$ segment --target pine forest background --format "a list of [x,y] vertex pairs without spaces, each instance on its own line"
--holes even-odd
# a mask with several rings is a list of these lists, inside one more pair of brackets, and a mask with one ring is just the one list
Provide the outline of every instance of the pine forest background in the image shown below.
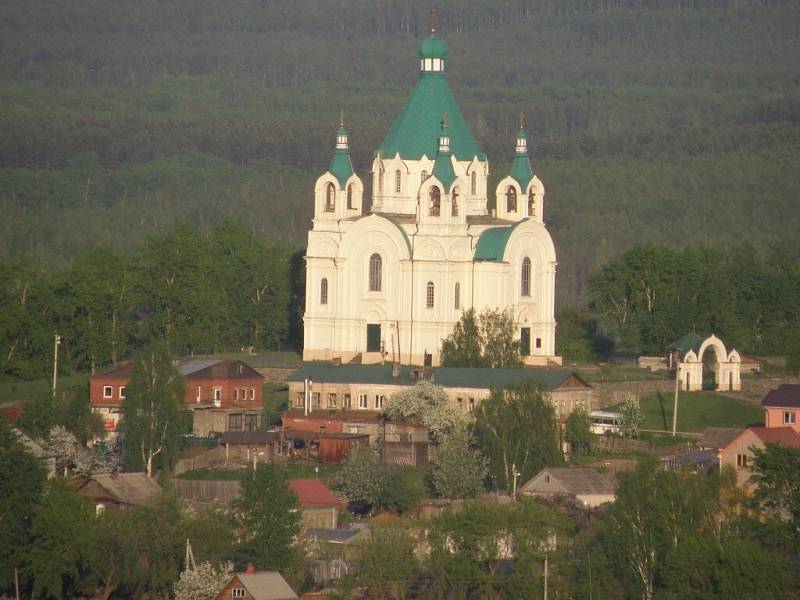
[[[707,247],[725,255],[726,275],[736,278],[736,257],[797,268],[800,255],[797,198],[800,187],[800,8],[793,0],[509,0],[397,1],[217,0],[112,2],[60,0],[44,3],[3,2],[0,36],[0,275],[2,298],[0,375],[40,375],[49,359],[30,350],[52,340],[53,328],[76,326],[71,341],[74,368],[106,363],[158,332],[183,330],[177,352],[217,350],[252,343],[273,347],[299,341],[301,251],[311,219],[313,182],[329,162],[340,109],[344,109],[355,167],[369,189],[370,159],[417,79],[416,48],[429,27],[431,4],[437,7],[439,31],[450,47],[447,77],[491,166],[490,191],[509,169],[519,112],[525,112],[535,171],[547,186],[545,216],[559,255],[557,304],[578,307],[598,298],[587,289],[590,276],[625,251],[646,244]],[[81,304],[92,299],[93,283],[120,303],[105,302],[99,319]],[[178,279],[188,285],[174,296],[191,322],[183,323],[167,297]],[[744,343],[757,350],[761,333],[743,334]],[[84,301],[64,292],[83,281]],[[41,286],[35,311],[28,294]],[[63,298],[73,298],[73,310],[65,315]],[[278,300],[254,315],[270,295]]]

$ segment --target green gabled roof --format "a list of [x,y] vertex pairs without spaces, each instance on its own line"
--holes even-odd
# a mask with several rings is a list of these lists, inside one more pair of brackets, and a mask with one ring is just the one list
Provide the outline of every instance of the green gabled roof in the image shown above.
[[485,155],[480,149],[455,99],[443,73],[422,73],[406,104],[398,116],[378,149],[378,153],[385,157],[392,158],[398,153],[402,159],[418,160],[424,155],[432,159],[437,155],[441,116],[448,113],[448,124],[452,154],[459,160],[470,160],[476,156],[485,161]]
[[485,230],[480,236],[477,245],[474,258],[475,261],[493,261],[502,262],[507,242],[515,228],[520,224],[528,220],[527,218],[512,225],[507,227],[496,227]]
[[340,184],[340,187],[343,189],[348,179],[354,174],[354,171],[348,150],[336,149],[329,165],[328,171],[336,177]]
[[530,182],[533,178],[533,173],[530,161],[528,155],[516,155],[512,162],[511,177],[517,181],[524,195]]
[[447,193],[456,178],[456,175],[453,168],[450,154],[443,154],[436,157],[432,174],[432,175],[442,182]]
[[697,353],[704,340],[710,336],[704,336],[694,333],[685,335],[668,346],[667,350],[674,350],[678,352],[681,360],[690,349]]
[[[567,370],[504,369],[439,367],[425,371],[430,373],[429,379],[432,383],[448,388],[494,389],[526,383],[541,384],[547,391],[553,391],[573,377],[574,372]],[[392,365],[371,365],[349,364],[334,366],[326,362],[312,362],[304,364],[287,379],[291,382],[301,382],[310,377],[315,383],[354,383],[407,386],[415,383],[412,377],[412,371],[421,367],[402,366],[398,378],[392,377]],[[591,387],[576,376],[581,386]]]

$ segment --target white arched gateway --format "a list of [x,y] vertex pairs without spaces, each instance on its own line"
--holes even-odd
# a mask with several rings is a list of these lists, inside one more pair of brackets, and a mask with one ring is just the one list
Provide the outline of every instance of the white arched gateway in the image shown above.
[[315,187],[315,211],[306,254],[306,300],[304,318],[304,360],[358,360],[368,364],[385,360],[421,364],[429,354],[436,366],[442,339],[448,336],[464,310],[505,309],[513,314],[526,363],[533,365],[561,364],[555,352],[554,290],[556,262],[555,247],[543,219],[544,185],[534,173],[528,154],[527,135],[522,128],[508,144],[513,166],[496,190],[496,215],[487,210],[488,159],[479,147],[449,87],[446,76],[447,46],[433,35],[420,45],[420,75],[414,91],[377,150],[372,161],[371,212],[362,211],[363,185],[350,160],[348,134],[341,122],[329,168],[320,176]]
[[713,334],[704,338],[695,334],[691,334],[671,344],[669,348],[671,358],[678,369],[677,376],[683,390],[690,391],[698,391],[703,389],[704,371],[709,375],[713,374],[714,389],[718,391],[736,391],[741,389],[741,380],[740,376],[741,358],[738,352],[734,349],[728,352],[723,342]]

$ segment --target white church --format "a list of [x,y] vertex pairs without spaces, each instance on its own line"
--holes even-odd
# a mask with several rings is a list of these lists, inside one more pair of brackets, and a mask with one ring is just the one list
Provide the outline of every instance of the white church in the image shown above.
[[442,340],[450,335],[463,310],[497,308],[512,310],[526,364],[543,366],[562,362],[555,354],[554,290],[556,263],[554,244],[543,222],[544,186],[532,170],[527,147],[527,134],[521,129],[508,148],[515,153],[511,170],[496,187],[496,211],[487,211],[489,166],[453,96],[446,77],[447,45],[433,34],[419,46],[419,78],[407,102],[377,150],[372,165],[372,211],[363,212],[363,181],[354,171],[350,158],[348,134],[341,123],[329,169],[316,180],[313,227],[308,236],[303,360],[396,361],[406,364],[422,364],[427,353],[435,367]]

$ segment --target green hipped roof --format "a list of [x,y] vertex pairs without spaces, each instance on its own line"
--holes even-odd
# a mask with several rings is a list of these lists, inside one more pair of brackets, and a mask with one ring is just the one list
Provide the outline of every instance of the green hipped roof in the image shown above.
[[477,245],[474,258],[475,261],[493,261],[502,262],[507,242],[515,228],[520,224],[529,219],[524,219],[508,227],[496,227],[485,230],[480,236]]
[[343,189],[348,179],[353,175],[354,171],[348,150],[340,149],[336,149],[329,165],[328,171],[336,177],[340,184],[340,187]]
[[431,158],[437,155],[441,119],[443,114],[447,114],[452,154],[459,160],[470,160],[476,156],[481,160],[485,160],[485,155],[480,149],[456,101],[443,73],[421,73],[408,101],[396,119],[379,148],[378,153],[385,157],[392,158],[398,153],[402,159],[418,160],[424,155]]
[[431,36],[423,41],[420,46],[418,51],[421,58],[444,58],[447,56],[448,50],[446,43],[442,40],[438,38],[432,33]]
[[[540,384],[548,391],[555,390],[573,375],[572,371],[562,370],[506,369],[437,367],[430,370],[431,375],[429,379],[432,383],[448,388],[456,388],[493,389],[525,383]],[[398,378],[392,377],[392,365],[370,365],[348,364],[337,366],[324,362],[305,363],[287,379],[291,382],[301,382],[310,377],[315,383],[351,383],[397,385],[413,385],[412,373],[413,367],[402,366]]]

